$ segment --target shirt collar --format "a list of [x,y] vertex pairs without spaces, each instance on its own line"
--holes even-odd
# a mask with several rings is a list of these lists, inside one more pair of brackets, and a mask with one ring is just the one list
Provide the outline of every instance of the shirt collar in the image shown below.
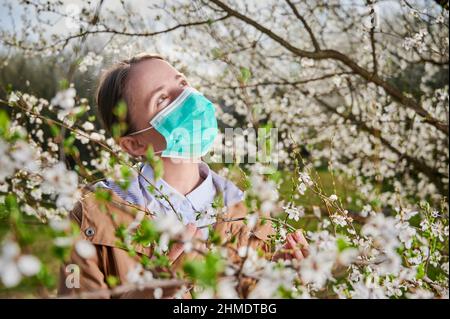
[[191,203],[193,207],[196,211],[202,211],[204,210],[213,203],[216,194],[216,190],[212,179],[212,175],[209,167],[205,162],[200,162],[199,165],[200,175],[203,179],[202,183],[196,187],[196,188],[186,195],[186,197]]
[[[202,211],[208,208],[214,200],[216,190],[212,178],[211,170],[207,164],[200,161],[199,166],[200,174],[203,180],[196,188],[186,195],[182,194],[168,184],[165,180],[161,178],[154,182],[154,173],[152,167],[146,163],[142,165],[141,172],[142,176],[139,177],[143,186],[146,197],[153,197],[158,194],[151,194],[147,188],[148,184],[146,180],[147,179],[155,185],[161,192],[163,194],[169,198],[170,202],[174,205],[176,209],[185,201],[189,201],[193,208],[197,211]],[[169,203],[165,199],[160,199],[159,202],[163,204],[167,208],[171,208]]]

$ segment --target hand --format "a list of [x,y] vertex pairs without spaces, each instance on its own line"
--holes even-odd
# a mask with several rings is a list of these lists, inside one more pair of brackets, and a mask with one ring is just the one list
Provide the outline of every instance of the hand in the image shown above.
[[[183,242],[184,241],[190,241],[194,238],[198,238],[201,239],[202,234],[200,229],[199,229],[193,224],[189,224],[186,226],[186,230],[182,237]],[[173,244],[169,252],[168,253],[168,257],[171,263],[178,259],[183,252],[184,252],[184,244],[182,243],[176,243],[174,244]]]
[[309,246],[301,230],[298,230],[292,233],[291,233],[286,236],[286,241],[282,248],[275,253],[272,259],[273,260],[283,259],[287,260],[295,258],[295,259],[300,260],[306,258],[309,254]]

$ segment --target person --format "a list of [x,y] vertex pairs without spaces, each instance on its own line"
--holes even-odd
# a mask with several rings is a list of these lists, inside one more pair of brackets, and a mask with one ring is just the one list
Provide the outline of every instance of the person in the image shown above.
[[[154,289],[126,290],[112,294],[108,278],[114,277],[123,285],[129,283],[129,271],[138,265],[141,255],[153,256],[152,246],[136,248],[137,256],[131,256],[119,244],[116,235],[117,224],[131,224],[134,220],[133,214],[125,213],[130,204],[160,216],[174,214],[187,227],[182,239],[200,238],[206,240],[208,236],[208,225],[213,225],[223,242],[236,248],[247,246],[265,251],[270,258],[304,258],[307,253],[307,242],[300,231],[289,234],[284,248],[290,252],[270,252],[269,239],[274,232],[270,222],[258,224],[254,229],[250,229],[243,220],[247,214],[243,192],[232,182],[216,173],[201,159],[211,148],[218,131],[214,104],[199,92],[190,86],[184,74],[180,73],[160,55],[143,53],[114,65],[103,74],[99,83],[96,100],[102,124],[108,133],[114,136],[121,149],[136,158],[145,158],[149,147],[153,148],[155,154],[160,157],[163,167],[163,177],[155,180],[153,167],[144,161],[140,166],[138,176],[132,180],[126,190],[109,178],[95,184],[93,189],[107,190],[112,196],[111,202],[100,204],[92,189],[83,190],[83,196],[69,216],[80,225],[80,239],[91,241],[97,252],[88,258],[84,258],[74,249],[66,263],[62,266],[58,292],[60,296],[80,295],[110,298],[153,298]],[[174,244],[167,254],[173,271],[179,270],[184,260],[195,257],[195,253],[185,252],[183,244]],[[229,222],[216,223],[213,206],[214,200],[220,194],[226,210],[222,217]],[[77,265],[79,285],[70,284],[69,277],[75,273],[68,265]],[[166,286],[162,297],[171,297],[177,291],[177,287]],[[126,116],[115,110],[122,100],[126,106]],[[251,283],[239,287],[244,297],[251,290]],[[235,249],[229,249],[231,258],[238,263],[239,257]],[[148,183],[154,183],[160,194],[150,191]],[[237,239],[234,243],[230,243],[231,238]],[[188,291],[183,297],[190,298]],[[121,127],[123,120],[127,124]]]

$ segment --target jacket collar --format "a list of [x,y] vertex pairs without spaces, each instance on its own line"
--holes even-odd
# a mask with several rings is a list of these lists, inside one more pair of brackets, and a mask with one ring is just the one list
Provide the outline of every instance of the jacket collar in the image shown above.
[[[147,188],[148,184],[147,180],[151,182],[159,188],[162,187],[161,191],[171,198],[171,203],[177,206],[176,203],[180,203],[188,198],[195,210],[202,211],[213,202],[215,195],[219,193],[223,194],[223,201],[226,206],[230,206],[243,200],[244,196],[244,192],[239,189],[235,184],[211,170],[206,163],[200,161],[200,172],[205,176],[205,180],[194,190],[186,196],[184,196],[175,190],[162,179],[154,182],[154,175],[153,170],[149,164],[141,164],[140,171],[143,176],[139,175],[131,181],[127,190],[121,189],[114,181],[107,179],[101,181],[95,184],[95,187],[103,187],[110,188],[122,198],[131,203],[145,207],[155,200]],[[167,208],[171,209],[170,204],[163,199],[158,201]]]
[[[200,174],[203,179],[202,183],[196,187],[193,191],[186,195],[180,193],[161,178],[155,181],[154,178],[154,172],[150,165],[146,164],[142,165],[141,169],[141,173],[143,176],[138,177],[141,187],[143,195],[149,200],[151,200],[152,196],[147,188],[148,184],[147,180],[151,182],[166,196],[171,199],[171,202],[177,209],[183,201],[188,200],[196,211],[203,211],[213,202],[217,189],[215,186],[210,169],[206,163],[202,162],[199,164]],[[169,209],[171,208],[169,203],[165,200],[161,200],[162,205]],[[134,197],[127,196],[127,200],[133,200]]]
[[[82,198],[77,206],[81,217],[81,221],[80,230],[84,239],[89,240],[95,244],[115,247],[119,247],[115,233],[118,226],[123,225],[126,227],[133,222],[138,211],[148,211],[145,206],[132,204],[119,196],[115,192],[110,189],[105,189],[110,195],[111,200],[106,202],[96,198],[92,185],[82,189]],[[223,213],[219,211],[220,217],[228,219],[237,219],[236,221],[216,223],[213,228],[221,234],[230,232],[236,223],[243,225],[242,219],[247,215],[247,208],[242,200],[226,206]],[[274,230],[270,222],[266,222],[253,230],[253,235],[261,240],[267,241],[270,235],[274,234]],[[152,250],[151,247],[136,247],[136,251],[143,254],[150,255]],[[221,188],[217,184],[215,188]],[[93,231],[88,232],[88,228]]]

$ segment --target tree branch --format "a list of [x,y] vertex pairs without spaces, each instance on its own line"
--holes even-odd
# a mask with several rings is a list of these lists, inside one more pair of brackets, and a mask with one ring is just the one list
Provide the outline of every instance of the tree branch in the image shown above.
[[373,0],[369,0],[367,4],[371,6],[370,9],[370,19],[371,23],[370,36],[371,47],[372,51],[373,69],[373,75],[377,75],[378,70],[378,65],[376,57],[376,53],[375,36],[375,13],[373,5]]
[[317,50],[315,51],[320,51],[320,46],[312,31],[312,30],[306,21],[303,17],[298,11],[294,4],[289,0],[286,0],[286,1],[291,8],[297,18],[301,21],[308,33],[310,37],[314,47]]
[[248,84],[244,84],[240,86],[218,86],[218,88],[224,89],[228,89],[249,88],[254,87],[274,85],[297,86],[299,85],[322,80],[336,76],[345,75],[349,75],[353,74],[353,72],[349,72],[345,71],[346,72],[341,72],[328,74],[318,77],[309,79],[294,81],[266,81],[255,83]]
[[[313,97],[318,103],[329,111],[341,117],[346,120],[348,120],[357,126],[363,131],[379,139],[383,145],[396,154],[400,157],[404,158],[410,163],[411,163],[416,170],[421,172],[425,175],[441,190],[445,190],[445,186],[441,179],[447,176],[445,176],[422,161],[407,154],[402,152],[394,146],[386,139],[382,135],[380,130],[370,127],[364,122],[359,120],[352,114],[345,115],[338,112],[335,108],[330,105],[324,100],[317,97]],[[307,95],[307,92],[301,92],[306,95]]]
[[[179,24],[169,28],[163,30],[151,32],[135,32],[123,31],[112,29],[107,28],[103,29],[91,30],[85,30],[81,32],[55,42],[50,45],[42,47],[24,48],[25,49],[36,51],[43,51],[54,47],[62,43],[64,48],[71,40],[82,37],[92,34],[110,34],[126,36],[141,37],[149,37],[170,32],[180,28],[185,28],[193,26],[197,26],[206,24],[210,24],[227,19],[231,16],[228,14],[224,16],[214,20],[209,19],[201,21],[192,22]],[[7,41],[3,42],[14,47],[15,43],[10,43]]]
[[309,58],[317,60],[329,59],[338,61],[344,64],[367,81],[375,84],[381,87],[395,100],[399,103],[414,111],[419,115],[423,117],[425,121],[447,135],[449,135],[449,129],[447,123],[444,123],[435,118],[427,111],[422,107],[413,99],[406,96],[396,88],[382,79],[377,75],[362,67],[346,55],[338,51],[330,49],[317,51],[314,52],[303,50],[292,45],[287,41],[281,37],[252,19],[240,13],[218,0],[209,0],[229,14],[243,21],[259,30],[297,56]]
[[145,290],[152,290],[158,288],[174,288],[183,286],[186,282],[181,280],[175,279],[156,279],[147,283],[139,284],[125,284],[115,287],[111,289],[103,289],[91,291],[88,291],[73,295],[65,295],[58,298],[59,299],[69,299],[80,298],[85,299],[96,298],[100,298],[104,296],[110,296],[112,297],[121,295],[126,293],[130,293]]

